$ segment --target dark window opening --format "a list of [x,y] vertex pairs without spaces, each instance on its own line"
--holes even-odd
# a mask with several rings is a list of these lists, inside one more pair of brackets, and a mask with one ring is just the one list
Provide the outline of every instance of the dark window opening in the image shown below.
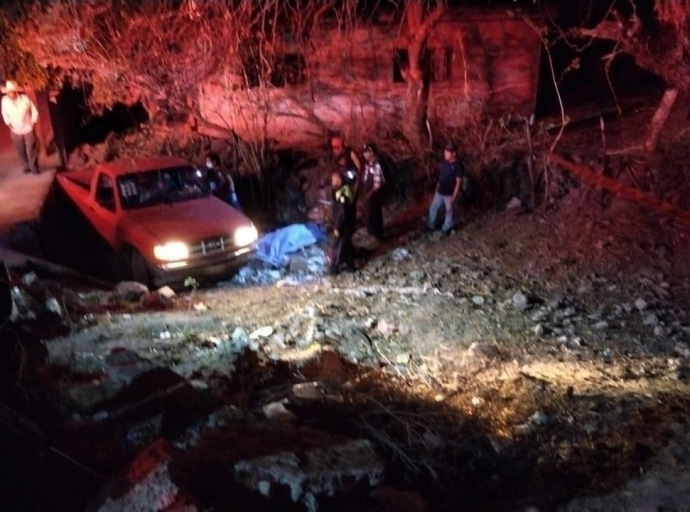
[[270,83],[276,87],[283,87],[287,85],[294,86],[302,84],[306,82],[306,63],[304,57],[300,54],[296,53],[292,53],[276,58],[270,78]]
[[436,82],[449,80],[451,75],[451,64],[452,52],[450,48],[438,48],[430,50],[430,76],[431,80]]
[[100,174],[98,179],[96,193],[96,200],[99,206],[111,211],[115,211],[115,202],[113,181],[108,175]]
[[409,54],[407,49],[396,49],[394,54],[393,65],[393,83],[405,83],[404,73],[408,69],[409,65]]

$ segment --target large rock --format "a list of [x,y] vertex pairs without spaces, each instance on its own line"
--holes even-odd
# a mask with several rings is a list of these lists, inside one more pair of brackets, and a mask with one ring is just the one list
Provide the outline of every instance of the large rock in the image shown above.
[[518,290],[512,297],[512,303],[514,307],[517,311],[524,311],[530,307],[529,298],[525,294]]
[[156,291],[146,293],[141,296],[140,301],[142,308],[150,310],[161,310],[168,309],[173,307],[176,296],[175,292],[170,287],[166,286]]
[[120,283],[116,286],[115,293],[118,298],[126,302],[137,303],[142,299],[142,297],[149,293],[149,290],[147,286],[141,283],[130,281],[125,281]]
[[350,483],[367,482],[371,487],[379,484],[384,478],[384,463],[376,452],[372,443],[367,440],[355,440],[327,448],[318,448],[298,455],[290,452],[280,453],[235,463],[234,470],[237,479],[251,489],[265,496],[269,497],[287,489],[292,502],[300,503],[311,512],[318,511],[318,497],[330,497]]
[[[150,361],[141,357],[134,351],[122,348],[116,348],[104,357],[92,358],[86,358],[83,354],[70,361],[70,369],[74,375],[91,375],[91,380],[87,382],[66,382],[58,386],[57,390],[61,406],[67,412],[83,414],[91,414],[98,408],[112,399],[138,379],[147,378],[146,374],[155,370],[155,365]],[[155,382],[155,374],[151,372],[150,376]],[[98,374],[100,378],[94,378],[92,374]]]

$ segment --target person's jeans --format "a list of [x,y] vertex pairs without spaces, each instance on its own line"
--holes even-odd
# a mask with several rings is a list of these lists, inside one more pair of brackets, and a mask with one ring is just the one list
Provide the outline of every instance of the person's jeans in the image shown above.
[[338,274],[342,265],[345,265],[348,271],[354,271],[355,267],[354,256],[354,247],[352,241],[352,234],[348,232],[349,233],[342,233],[337,237],[334,236],[331,243],[330,256],[330,274]]
[[434,230],[436,226],[436,222],[440,208],[445,206],[445,218],[442,229],[445,233],[449,231],[454,227],[453,216],[453,200],[452,196],[448,196],[442,195],[436,192],[430,206],[427,225],[429,229]]
[[383,209],[383,190],[381,188],[372,194],[367,205],[367,232],[379,241],[383,240],[384,234]]
[[37,140],[33,131],[25,135],[18,135],[11,132],[11,138],[23,168],[23,171],[28,172],[39,173],[38,160],[38,149]]
[[237,196],[235,192],[229,192],[227,197],[227,201],[225,201],[236,209],[241,212],[243,212]]

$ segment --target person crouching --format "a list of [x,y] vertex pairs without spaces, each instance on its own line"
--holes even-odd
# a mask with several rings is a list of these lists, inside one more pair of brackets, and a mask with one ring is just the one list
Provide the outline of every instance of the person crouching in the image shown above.
[[334,230],[333,235],[333,244],[331,249],[330,268],[331,275],[338,275],[343,264],[348,272],[355,271],[354,258],[354,250],[352,239],[355,228],[356,216],[354,198],[354,192],[349,184],[345,184],[341,172],[334,172],[331,177],[331,183],[334,191],[333,216],[332,221]]

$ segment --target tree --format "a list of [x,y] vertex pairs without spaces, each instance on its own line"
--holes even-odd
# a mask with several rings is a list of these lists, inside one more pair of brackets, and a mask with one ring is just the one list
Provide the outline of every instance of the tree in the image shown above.
[[[310,29],[326,15],[336,20],[340,31],[346,32],[363,22],[360,3],[356,0],[268,0],[264,2],[245,0],[221,0],[210,2],[194,0],[152,0],[144,2],[131,0],[90,0],[86,2],[53,1],[29,3],[24,9],[2,12],[7,39],[12,44],[0,48],[0,59],[20,63],[10,73],[29,85],[46,87],[49,74],[53,85],[68,78],[72,84],[88,84],[92,86],[91,106],[95,113],[118,102],[130,104],[139,101],[144,105],[154,123],[174,119],[187,119],[190,127],[228,136],[221,126],[207,127],[198,109],[199,86],[211,77],[226,77],[229,88],[256,87],[257,98],[270,91],[281,73],[276,66],[276,53],[287,37],[301,46],[307,62],[310,49],[308,42]],[[402,131],[416,150],[426,150],[426,128],[429,81],[425,59],[426,44],[434,27],[448,10],[446,0],[409,0],[398,4],[402,15],[402,32],[408,43],[409,67],[405,70],[406,90]]]
[[690,0],[656,0],[655,5],[655,19],[642,20],[637,14],[635,0],[631,0],[629,4],[632,8],[627,12],[611,9],[609,16],[592,28],[577,28],[572,31],[576,36],[611,40],[616,43],[615,49],[608,59],[613,59],[617,54],[625,53],[633,57],[639,66],[648,70],[664,79],[667,87],[650,125],[643,148],[648,152],[655,151],[660,134],[680,94],[686,94],[690,87]]
[[405,6],[404,15],[409,41],[408,52],[409,64],[405,77],[407,85],[404,112],[403,131],[407,139],[415,149],[423,151],[426,146],[427,132],[426,126],[429,94],[429,78],[426,68],[425,55],[426,45],[432,30],[448,10],[445,0],[439,1],[424,18],[426,7],[421,0],[409,0]]

